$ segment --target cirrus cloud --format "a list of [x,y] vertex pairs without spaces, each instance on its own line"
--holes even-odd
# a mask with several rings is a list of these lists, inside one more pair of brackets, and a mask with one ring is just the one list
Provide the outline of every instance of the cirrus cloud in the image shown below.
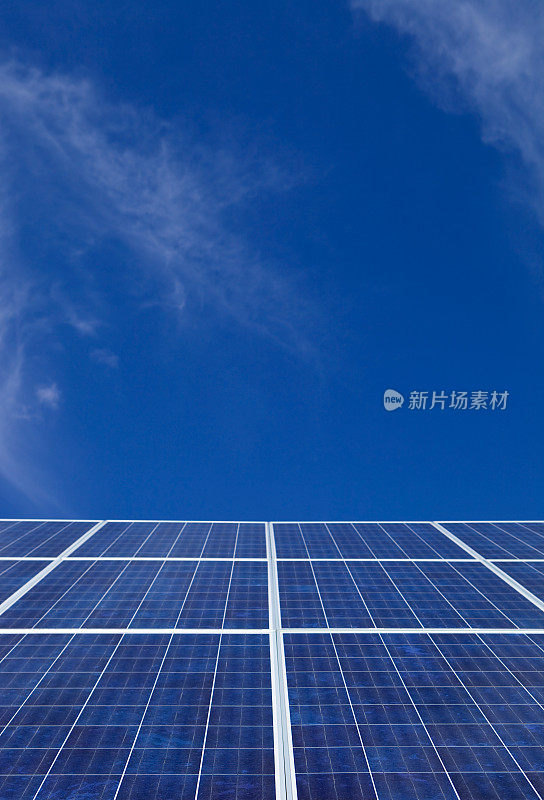
[[[36,496],[40,479],[31,467],[33,446],[37,441],[36,421],[59,406],[63,390],[55,378],[55,361],[65,352],[69,336],[91,338],[95,346],[89,353],[91,361],[115,369],[119,358],[99,341],[115,311],[115,294],[137,310],[152,306],[162,313],[191,316],[203,324],[225,319],[302,356],[313,352],[312,338],[306,326],[313,316],[297,278],[265,256],[237,222],[257,195],[284,191],[292,182],[273,161],[234,153],[222,147],[196,145],[178,124],[161,120],[149,110],[108,102],[92,82],[68,74],[50,73],[13,61],[0,63],[0,171],[3,187],[0,204],[0,356],[0,476],[27,495]],[[103,248],[115,249],[115,275],[101,266]]]
[[410,38],[415,46],[415,67],[418,77],[439,103],[449,109],[464,109],[474,112],[479,118],[483,141],[515,155],[524,171],[523,185],[519,187],[544,224],[544,5],[538,0],[518,0],[514,4],[508,0],[352,0],[352,9],[366,12],[372,20],[391,25],[401,34]]

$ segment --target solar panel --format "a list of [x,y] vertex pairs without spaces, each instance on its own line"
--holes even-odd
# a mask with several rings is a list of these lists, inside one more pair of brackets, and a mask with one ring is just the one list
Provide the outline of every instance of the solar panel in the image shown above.
[[270,800],[460,800],[544,798],[544,524],[539,522],[265,523],[236,522],[0,520],[0,799],[155,800]]

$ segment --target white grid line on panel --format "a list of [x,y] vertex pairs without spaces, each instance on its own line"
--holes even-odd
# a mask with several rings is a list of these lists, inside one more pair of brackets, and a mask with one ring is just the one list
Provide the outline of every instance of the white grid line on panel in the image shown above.
[[297,800],[296,772],[295,771],[285,657],[282,631],[275,541],[272,523],[266,523],[266,545],[268,564],[268,591],[269,609],[271,673],[274,739],[275,783],[276,800]]
[[[166,557],[154,556],[99,556],[95,557],[89,556],[72,556],[66,560],[73,561],[132,561],[143,562],[147,561],[156,562],[189,562],[193,561],[214,562],[229,562],[233,561],[238,562],[259,562],[266,563],[267,558],[229,557],[201,557],[197,556],[179,557],[164,556]],[[19,561],[25,559],[15,559]],[[464,560],[469,561],[472,559],[465,559]]]
[[[372,562],[370,563],[379,562],[440,562],[454,563],[456,562],[469,563],[474,561],[474,558],[408,558],[394,557],[380,558],[376,557],[370,558],[353,558],[355,557],[325,558],[322,557],[318,558],[313,557],[311,558],[280,558],[276,560],[279,562],[306,562],[310,561],[317,562]],[[367,541],[366,545],[370,550],[372,549]]]
[[40,562],[51,562],[55,560],[54,556],[49,557],[43,556],[42,557],[36,556],[0,556],[0,562],[8,561],[17,562],[21,561]]
[[[489,635],[544,635],[544,628],[474,628],[464,627],[460,628],[414,627],[322,627],[311,628],[280,628],[281,632],[285,634],[303,635],[324,633],[345,634],[418,634]],[[17,636],[40,635],[146,635],[152,634],[161,635],[219,635],[223,629],[219,628],[97,628],[14,628],[0,628],[0,636],[7,635]],[[275,633],[271,628],[229,628],[222,631],[230,635],[265,635]]]
[[[381,524],[432,524],[431,520],[427,519],[409,520],[399,519],[387,520],[355,520],[351,519],[335,520],[276,520],[269,524]],[[507,524],[513,523],[526,525],[531,524],[544,524],[544,519],[525,520],[518,519],[512,520],[501,519],[497,520],[483,519],[469,519],[445,520],[441,519],[441,524],[463,523],[468,524],[472,523]],[[210,520],[159,519],[158,519],[107,519],[106,522],[145,522],[186,523],[209,524]],[[0,522],[92,522],[92,520],[78,518],[74,519],[62,518],[58,519],[40,518],[0,518]],[[265,520],[230,520],[211,520],[211,522],[221,524],[256,524],[267,525]]]
[[501,569],[494,563],[484,557],[454,534],[450,532],[438,522],[431,523],[442,533],[461,547],[503,580],[542,611],[544,611],[544,602]]
[[[375,520],[354,520],[350,519],[336,520],[327,519],[329,520],[275,520],[272,524],[278,525],[283,524],[301,525],[304,524],[375,524],[379,525],[388,524],[402,524],[406,525],[419,524],[433,524],[431,520],[426,519],[414,520]],[[487,523],[492,524],[503,523],[508,524],[512,523],[523,524],[544,524],[544,520],[470,520],[471,523]],[[465,520],[442,520],[442,524],[462,523],[471,524]]]
[[105,525],[105,520],[95,525],[67,548],[58,556],[32,578],[24,584],[2,603],[0,605],[0,616],[13,605],[69,556],[74,551]]
[[[380,558],[376,557],[370,558],[356,558],[352,557],[342,558],[314,558],[309,559],[305,558],[278,558],[277,562],[306,562],[310,560],[316,562],[375,562],[379,561],[388,562],[427,562],[468,563],[473,562],[475,558],[408,558],[394,557]],[[165,561],[178,562],[199,560],[198,556],[101,556],[69,556],[64,560],[73,561]],[[266,563],[268,559],[260,557],[226,557],[212,556],[200,558],[201,561],[211,561],[229,562],[233,560],[241,562],[257,562]],[[37,561],[50,562],[55,560],[55,556],[0,556],[0,562],[5,561],[17,562],[22,561]],[[544,562],[544,557],[540,559],[535,558],[525,559],[508,558],[502,559],[488,559],[492,562]]]

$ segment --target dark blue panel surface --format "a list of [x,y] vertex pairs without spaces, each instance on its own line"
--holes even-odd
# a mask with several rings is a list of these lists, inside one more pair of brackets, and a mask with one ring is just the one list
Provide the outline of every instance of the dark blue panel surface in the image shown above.
[[285,561],[277,563],[283,626],[325,628],[361,627],[488,628],[544,628],[544,613],[484,565],[477,562],[403,561],[367,562],[309,561]]
[[[299,800],[331,796],[339,800],[359,798],[440,798],[474,800],[491,797],[538,798],[537,788],[543,786],[544,746],[542,731],[544,708],[534,697],[544,682],[544,653],[538,641],[544,637],[451,635],[429,636],[425,634],[385,636],[346,634],[332,636],[323,634],[299,635],[285,635],[286,660]],[[535,726],[526,731],[522,722]]]
[[320,600],[311,566],[308,562],[284,561],[278,563],[278,574],[281,614],[282,627],[326,627],[327,623]]
[[222,628],[224,618],[226,627],[251,628],[268,628],[267,564],[263,562],[213,561],[101,561],[64,561],[44,578],[0,617],[2,627],[34,628],[122,628],[126,627],[147,628]]
[[542,600],[544,600],[544,563],[526,562],[519,562],[515,563],[503,563],[497,564],[501,569]]
[[224,793],[233,798],[262,800],[274,796],[274,770],[269,645],[267,636],[162,636],[154,634],[117,636],[80,634],[72,637],[39,635],[0,638],[0,705],[3,727],[0,737],[0,797],[74,798],[131,798],[189,799],[217,797]]
[[127,521],[108,522],[77,550],[75,555],[86,557],[97,557],[101,556],[116,557],[130,557],[138,555],[165,557],[180,534],[183,523],[132,522]]
[[236,552],[236,557],[243,558],[267,558],[266,543],[265,523],[240,523],[238,533]]
[[363,558],[464,558],[468,554],[429,523],[274,523],[277,558],[316,558],[333,559],[344,558],[348,559]]
[[517,558],[523,559],[544,557],[544,533],[543,526],[535,523],[522,524],[518,523],[495,523],[467,522],[465,523],[442,523],[445,528],[474,549],[481,555],[490,559]]
[[308,552],[298,523],[274,523],[273,527],[276,552],[277,559],[286,558],[308,558]]
[[48,562],[34,561],[0,561],[0,602],[2,602],[10,596],[45,567]]
[[59,555],[84,534],[92,528],[95,523],[83,521],[72,522],[68,521],[55,521],[23,520],[19,521],[3,522],[0,532],[0,556],[19,558],[27,556],[53,558]]

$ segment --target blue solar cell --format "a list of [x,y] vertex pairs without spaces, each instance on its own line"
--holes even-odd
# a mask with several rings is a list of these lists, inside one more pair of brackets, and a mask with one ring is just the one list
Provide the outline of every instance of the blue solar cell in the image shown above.
[[38,561],[0,561],[0,602],[2,602],[16,591],[45,567],[46,563]]
[[188,522],[109,522],[76,551],[78,556],[93,557],[103,556],[114,557],[143,557],[230,558],[234,556],[235,545],[237,557],[266,558],[265,523],[220,523],[204,522],[200,523]]
[[[544,654],[536,637],[512,636],[483,637],[471,635],[362,635],[286,634],[285,639],[287,673],[299,798],[317,798],[317,792],[327,792],[339,800],[356,797],[421,798],[470,798],[493,797],[504,790],[504,797],[535,798],[535,775],[542,779],[543,740],[536,741],[521,752],[503,738],[503,724],[511,724],[509,708],[537,708],[529,688],[510,666],[528,666],[536,656],[540,683],[544,683],[540,660]],[[499,685],[503,691],[497,696],[481,697],[480,690]],[[336,674],[335,689],[330,689],[330,674]],[[541,721],[544,707],[538,706]]]
[[504,523],[488,523],[469,522],[465,523],[442,523],[445,528],[486,558],[493,559],[516,558],[524,559],[544,557],[544,527],[538,524]]
[[267,564],[261,562],[203,561],[168,562],[164,561],[67,561],[60,564],[1,616],[3,627],[75,628],[79,627],[102,628],[144,627],[221,628],[225,616],[225,627],[264,628],[268,626]]
[[277,558],[322,558],[326,559],[351,558],[466,558],[466,552],[429,523],[300,523],[274,523]]
[[149,553],[149,547],[144,555],[164,557],[176,539],[184,523],[177,523],[172,527],[166,523],[160,524],[156,522],[108,522],[83,544],[77,550],[74,554],[79,557],[97,557],[101,556],[114,557],[131,557],[140,554],[140,550],[144,548],[151,540],[155,541],[155,533],[157,544],[156,548],[152,547]]
[[450,627],[533,628],[544,627],[544,613],[481,563],[412,562],[314,562],[312,566],[308,562],[282,561],[278,565],[282,618],[284,627],[378,627]]
[[308,558],[308,554],[301,532],[300,527],[298,523],[274,523],[273,527],[277,559],[288,558]]
[[[0,786],[5,794],[21,790],[21,797],[99,797],[194,798],[198,787],[198,797],[215,797],[225,789],[234,798],[267,798],[274,794],[272,707],[268,636],[191,635],[163,636],[155,634],[118,636],[81,634],[73,636],[32,635],[13,643],[2,659],[2,675],[12,677],[0,687],[0,707],[9,711],[1,737]],[[24,680],[20,673],[21,658],[25,665]],[[222,714],[232,709],[244,713]]]
[[0,534],[0,556],[7,557],[21,558],[30,556],[35,557],[55,558],[59,555],[84,534],[92,528],[95,523],[82,521],[73,522],[67,521],[33,521],[23,520],[21,521],[4,522]]
[[241,558],[266,558],[267,554],[266,549],[266,542],[265,525],[262,523],[240,523],[239,528],[235,556]]
[[312,570],[308,562],[294,562],[284,561],[278,563],[278,575],[282,624],[283,627],[326,627],[327,623],[323,611]]

